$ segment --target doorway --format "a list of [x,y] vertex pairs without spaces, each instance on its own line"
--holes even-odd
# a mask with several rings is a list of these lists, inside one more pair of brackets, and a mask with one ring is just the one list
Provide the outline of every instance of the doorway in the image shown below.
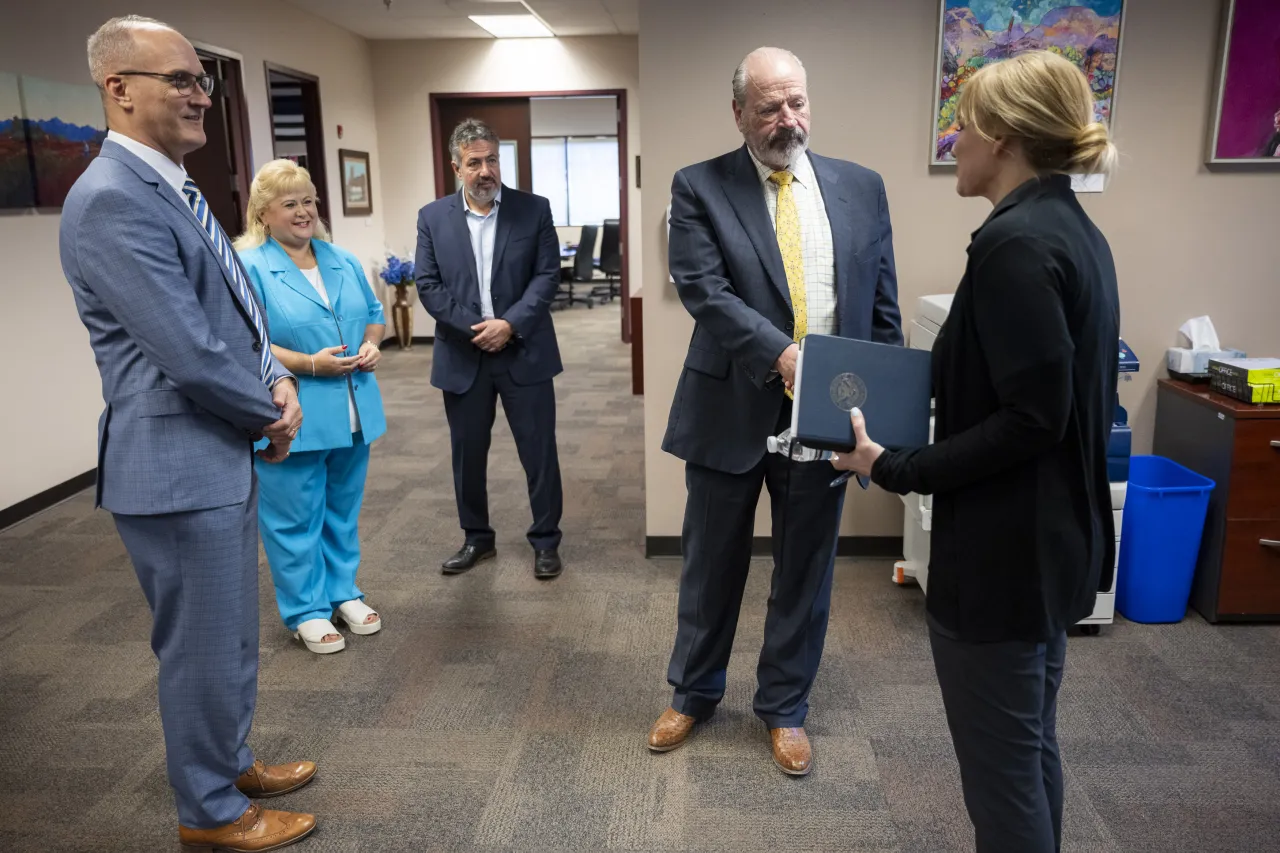
[[212,105],[204,114],[204,127],[207,141],[203,147],[185,156],[183,165],[204,196],[211,212],[228,235],[236,236],[242,233],[251,180],[247,112],[244,95],[241,56],[205,45],[196,45],[198,56],[205,71],[215,78],[215,89],[211,97]]
[[273,158],[292,160],[310,172],[317,194],[317,205],[321,216],[332,230],[332,212],[327,204],[328,188],[319,85],[319,78],[310,74],[268,62],[265,65],[271,118]]
[[[485,93],[431,93],[430,98],[435,173],[436,195],[440,199],[459,190],[450,163],[449,138],[457,124],[469,117],[480,119],[490,125],[501,139],[501,165],[504,183],[527,192],[533,192],[535,183],[535,156],[546,156],[554,141],[541,131],[535,133],[533,101],[578,99],[611,102],[611,119],[606,131],[617,150],[619,252],[621,256],[618,284],[621,306],[621,339],[625,344],[632,341],[631,305],[626,245],[628,230],[628,194],[626,90],[598,90]],[[570,157],[569,147],[586,152],[591,146],[579,140],[570,129],[553,134],[563,144],[564,160]],[[562,206],[570,216],[567,196],[564,206],[551,201],[559,225],[572,226],[573,219],[560,220]],[[509,170],[514,163],[514,181]]]

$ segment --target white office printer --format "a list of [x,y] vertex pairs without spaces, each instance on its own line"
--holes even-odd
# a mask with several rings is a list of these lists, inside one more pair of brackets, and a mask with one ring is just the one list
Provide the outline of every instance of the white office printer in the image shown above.
[[[901,497],[906,509],[904,516],[904,559],[894,564],[893,578],[896,583],[905,584],[913,580],[927,591],[932,509],[932,496],[909,494]],[[953,293],[920,297],[917,303],[916,315],[907,328],[907,346],[930,351],[953,303]],[[1085,633],[1098,634],[1101,625],[1114,623],[1115,587],[1114,579],[1110,589],[1098,594],[1093,613],[1078,623]],[[1128,483],[1111,483],[1111,492],[1116,538],[1116,562],[1117,568],[1122,524],[1122,511]],[[933,421],[931,417],[930,441],[933,435]]]

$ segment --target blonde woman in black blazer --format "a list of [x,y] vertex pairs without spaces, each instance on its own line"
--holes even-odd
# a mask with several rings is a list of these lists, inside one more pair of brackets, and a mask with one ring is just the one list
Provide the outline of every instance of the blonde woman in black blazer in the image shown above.
[[1036,51],[983,68],[965,85],[958,108],[961,129],[954,148],[959,195],[986,197],[995,208],[971,239],[966,270],[932,353],[936,404],[935,444],[891,453],[873,442],[860,412],[853,413],[858,448],[834,461],[837,468],[861,473],[891,492],[935,495],[927,610],[933,653],[979,853],[1052,853],[1060,848],[1063,785],[1056,731],[1056,697],[1063,673],[1067,627],[1091,613],[1099,585],[1107,587],[1114,564],[1114,535],[1105,460],[1117,383],[1119,311],[1115,268],[1107,242],[1077,202],[1067,174],[1108,172],[1117,156],[1104,126],[1095,122],[1090,84],[1078,68],[1058,55]]

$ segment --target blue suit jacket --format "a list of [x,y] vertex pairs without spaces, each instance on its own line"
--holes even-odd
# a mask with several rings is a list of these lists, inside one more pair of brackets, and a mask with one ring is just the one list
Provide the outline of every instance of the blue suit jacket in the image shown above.
[[[383,308],[367,281],[362,265],[354,255],[330,243],[312,239],[312,248],[333,309],[327,308],[317,292],[277,241],[270,237],[263,245],[239,254],[271,325],[272,343],[297,352],[311,354],[323,348],[347,344],[346,355],[357,355],[368,324],[386,324]],[[292,453],[352,446],[348,402],[348,378],[352,386],[364,442],[370,443],[385,433],[386,426],[379,386],[373,373],[357,371],[346,377],[311,377],[305,373],[297,378],[305,420],[291,447]]]
[[[785,398],[781,381],[771,374],[778,356],[792,343],[793,315],[785,271],[757,172],[745,145],[736,151],[678,171],[673,180],[668,264],[680,298],[696,323],[671,409],[662,449],[684,460],[727,473],[743,473],[756,466],[766,451],[766,438],[775,430]],[[883,182],[878,174],[855,164],[809,154],[830,224],[835,255],[837,335],[893,344],[902,344],[891,227]]]
[[[497,221],[491,279],[491,295],[495,316],[511,323],[515,334],[509,346],[510,376],[517,384],[528,385],[551,379],[563,370],[550,310],[560,279],[559,245],[547,199],[503,186]],[[468,391],[475,379],[483,352],[471,343],[473,325],[481,323],[479,282],[461,191],[428,204],[419,211],[415,273],[421,302],[436,322],[431,383],[436,387],[456,395]]]
[[[252,444],[265,426],[277,420],[280,414],[259,374],[262,343],[206,232],[176,192],[155,171],[123,147],[108,141],[68,194],[60,223],[61,263],[89,336],[101,375],[105,408],[99,423],[97,503],[114,513],[152,515],[228,506],[248,500],[252,481]],[[290,375],[274,364],[277,377]]]

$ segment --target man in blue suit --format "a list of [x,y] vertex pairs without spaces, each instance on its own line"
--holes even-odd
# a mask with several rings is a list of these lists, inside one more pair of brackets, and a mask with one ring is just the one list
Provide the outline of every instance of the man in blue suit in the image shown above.
[[803,728],[809,695],[824,645],[844,488],[833,488],[830,465],[796,462],[766,452],[766,439],[789,426],[798,343],[809,332],[898,344],[902,342],[889,214],[882,179],[864,167],[807,152],[810,112],[805,71],[793,53],[762,47],[745,58],[733,77],[733,111],[746,145],[734,152],[678,171],[673,181],[668,266],[682,301],[696,323],[673,402],[662,449],[686,461],[687,500],[682,543],[684,561],[679,591],[677,636],[667,675],[674,692],[672,704],[649,731],[649,749],[663,753],[684,743],[697,722],[711,715],[725,692],[725,676],[751,555],[754,516],[762,484],[768,487],[772,505],[774,566],[753,709],[770,729],[775,763],[788,775],[808,774],[813,754]]
[[457,127],[449,140],[453,169],[463,188],[426,206],[419,213],[415,277],[422,304],[436,321],[431,383],[442,391],[451,437],[455,495],[465,540],[461,550],[443,563],[444,574],[459,574],[496,555],[494,528],[489,525],[486,471],[497,400],[500,396],[527,477],[533,522],[526,535],[535,552],[534,576],[543,580],[560,575],[562,490],[555,435],[555,395],[552,378],[563,370],[550,309],[560,278],[559,247],[548,200],[502,185],[498,137],[485,123],[469,118]]
[[273,849],[306,836],[316,826],[313,815],[263,810],[247,798],[279,795],[307,783],[316,770],[311,761],[270,767],[255,759],[246,742],[255,709],[258,661],[257,495],[252,465],[253,442],[264,435],[271,440],[261,456],[276,463],[285,457],[302,420],[293,377],[273,358],[263,316],[225,235],[182,166],[183,157],[206,143],[203,119],[214,85],[187,39],[155,20],[130,16],[109,20],[89,39],[88,56],[93,79],[101,91],[110,133],[100,152],[66,197],[60,232],[61,262],[97,359],[106,406],[99,423],[97,503],[111,512],[153,613],[152,647],[159,661],[159,696],[170,783],[174,789],[183,844],[239,851]]

